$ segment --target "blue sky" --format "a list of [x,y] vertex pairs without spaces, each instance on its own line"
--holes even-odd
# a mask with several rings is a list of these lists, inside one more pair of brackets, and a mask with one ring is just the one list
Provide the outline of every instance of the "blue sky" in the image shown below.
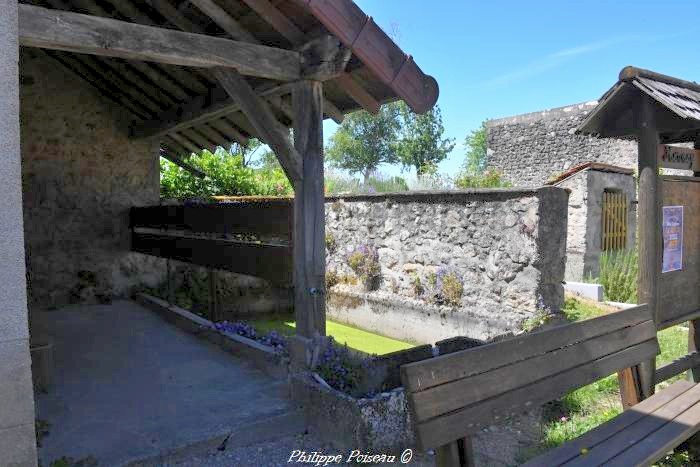
[[[700,0],[589,0],[585,1],[565,0],[484,0],[478,1],[452,0],[355,0],[386,32],[395,31],[400,47],[414,58],[424,71],[437,79],[440,87],[439,101],[447,136],[457,139],[456,149],[440,167],[442,172],[454,175],[464,160],[464,136],[486,119],[496,118],[598,99],[616,80],[619,72],[625,65],[632,65],[691,80],[700,80]],[[400,174],[400,167],[382,167],[382,173]],[[335,123],[326,122],[326,138],[334,131]]]

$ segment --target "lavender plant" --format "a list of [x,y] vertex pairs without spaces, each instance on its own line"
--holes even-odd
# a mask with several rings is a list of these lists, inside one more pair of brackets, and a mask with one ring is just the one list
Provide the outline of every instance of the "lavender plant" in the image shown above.
[[379,262],[379,257],[377,249],[370,245],[363,244],[348,255],[346,261],[349,266],[363,283],[366,290],[370,291],[378,288],[381,277],[381,266]]
[[426,279],[427,285],[424,289],[424,295],[428,301],[439,305],[458,306],[461,304],[461,299],[464,292],[464,283],[460,274],[455,270],[445,267],[440,267],[437,272],[432,272],[428,274]]
[[363,367],[367,363],[353,356],[346,345],[342,346],[337,344],[331,337],[327,346],[321,357],[318,365],[316,368],[317,373],[333,388],[348,394],[353,394],[359,385],[362,374]]
[[271,347],[276,351],[282,353],[287,352],[287,341],[285,337],[274,330],[265,335],[259,335],[256,329],[248,323],[241,321],[232,323],[227,321],[214,323],[214,329],[220,332],[225,332],[242,336],[254,340]]

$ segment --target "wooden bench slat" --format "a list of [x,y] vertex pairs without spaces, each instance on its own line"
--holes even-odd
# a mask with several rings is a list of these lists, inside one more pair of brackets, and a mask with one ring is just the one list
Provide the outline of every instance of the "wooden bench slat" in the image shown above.
[[568,467],[598,465],[605,463],[619,454],[628,447],[637,444],[696,404],[700,401],[700,386],[696,385],[667,403],[655,411],[649,414],[627,428],[606,439],[589,451],[586,455],[582,455],[564,464]]
[[421,447],[426,448],[440,446],[462,437],[466,434],[475,432],[479,427],[496,422],[503,416],[515,414],[527,410],[564,395],[573,389],[609,375],[622,368],[628,367],[647,359],[653,358],[660,352],[655,338],[621,351],[520,388],[454,412],[417,424],[416,431]]
[[476,348],[437,357],[428,361],[405,365],[401,368],[403,385],[408,392],[418,392],[442,384],[513,363],[514,355],[522,360],[539,355],[616,330],[638,324],[653,319],[646,304],[613,313],[593,319],[564,325]]
[[700,427],[700,401],[690,408],[684,411],[671,421],[667,423],[662,427],[618,456],[610,460],[606,465],[624,467],[622,466],[639,465],[646,466],[651,465],[670,450],[676,447],[697,432]]
[[[656,330],[653,321],[646,321],[633,327],[628,327],[531,358],[484,373],[454,381],[413,394],[414,414],[418,422],[427,420],[490,398],[549,377],[617,352],[621,350],[655,338]],[[550,393],[546,389],[538,396],[550,398]]]
[[525,463],[522,467],[559,466],[579,456],[582,449],[590,449],[636,422],[647,415],[653,412],[690,389],[695,385],[691,382],[683,380],[677,382],[650,398],[646,399],[612,419],[596,428],[583,434],[579,437],[570,441],[555,449],[549,451]]

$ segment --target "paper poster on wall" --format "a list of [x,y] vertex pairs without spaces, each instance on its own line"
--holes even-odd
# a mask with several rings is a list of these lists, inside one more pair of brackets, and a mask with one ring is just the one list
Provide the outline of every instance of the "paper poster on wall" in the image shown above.
[[680,270],[682,269],[683,237],[683,206],[663,206],[663,256],[662,273]]

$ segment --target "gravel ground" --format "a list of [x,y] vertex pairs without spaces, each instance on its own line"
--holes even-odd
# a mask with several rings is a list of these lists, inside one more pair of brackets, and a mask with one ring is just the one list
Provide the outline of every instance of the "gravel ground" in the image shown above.
[[[373,464],[356,462],[349,464],[345,461],[350,453],[339,451],[315,439],[309,435],[300,435],[280,439],[272,442],[262,443],[250,446],[230,449],[213,454],[188,457],[174,462],[160,465],[163,467],[272,467],[293,465],[308,466],[315,466],[315,463],[288,462],[292,453],[296,450],[305,451],[307,455],[311,455],[314,451],[324,455],[342,455],[343,461],[339,463],[327,464],[344,466],[349,465],[393,465],[391,464]],[[397,456],[395,465],[409,465],[415,467],[431,467],[435,464],[433,456],[415,455],[408,464],[401,464]]]

